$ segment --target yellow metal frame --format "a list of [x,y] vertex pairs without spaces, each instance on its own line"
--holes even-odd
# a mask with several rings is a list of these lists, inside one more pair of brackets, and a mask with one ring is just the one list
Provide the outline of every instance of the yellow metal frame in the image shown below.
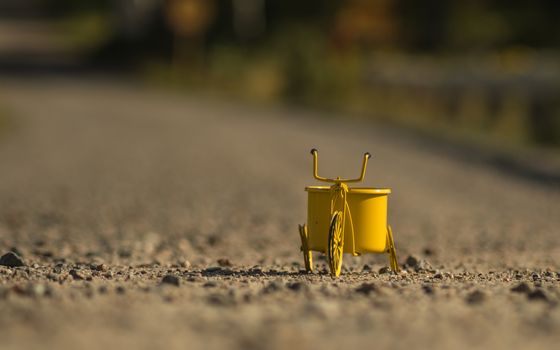
[[360,182],[364,180],[370,153],[364,154],[360,176],[354,179],[326,178],[318,175],[318,153],[317,149],[312,149],[313,161],[313,177],[319,181],[332,183],[332,186],[311,186],[306,188],[308,195],[308,225],[300,225],[299,229],[306,270],[312,271],[312,251],[318,251],[327,254],[330,270],[333,277],[339,276],[341,270],[343,253],[349,253],[355,256],[364,253],[388,253],[391,269],[396,272],[400,270],[398,265],[393,237],[391,229],[387,223],[387,199],[391,189],[365,188],[349,188],[347,183]]
[[311,153],[313,156],[313,177],[320,181],[338,184],[343,183],[362,182],[365,177],[366,169],[368,160],[371,156],[369,152],[365,152],[362,165],[362,170],[359,178],[353,179],[341,179],[338,177],[334,179],[322,177],[318,175],[318,150],[312,148]]

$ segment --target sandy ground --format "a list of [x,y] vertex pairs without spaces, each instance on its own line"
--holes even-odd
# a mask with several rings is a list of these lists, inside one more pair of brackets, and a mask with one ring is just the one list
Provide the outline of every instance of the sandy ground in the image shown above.
[[[0,266],[0,349],[58,348],[63,349],[135,348],[140,349],[230,348],[243,349],[358,348],[513,349],[553,349],[560,341],[560,189],[511,176],[490,166],[455,157],[418,138],[378,126],[289,109],[242,106],[99,80],[27,80],[0,79],[0,98],[12,115],[11,127],[0,135],[0,255],[15,250],[26,265],[19,267]],[[297,225],[306,219],[306,185],[313,184],[309,148],[319,148],[321,173],[351,177],[359,171],[361,156],[366,150],[372,154],[366,185],[391,188],[389,220],[394,230],[399,259],[405,270],[398,275],[382,272],[388,261],[383,255],[345,256],[342,277],[332,280],[326,272],[326,260],[315,253],[316,273],[303,273]]]

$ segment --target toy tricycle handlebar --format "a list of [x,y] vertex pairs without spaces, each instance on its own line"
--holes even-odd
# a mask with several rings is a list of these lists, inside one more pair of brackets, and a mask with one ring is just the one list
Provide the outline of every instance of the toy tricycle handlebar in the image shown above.
[[334,179],[322,177],[318,175],[318,150],[314,148],[310,151],[313,156],[313,177],[319,181],[335,183],[350,182],[360,182],[364,180],[368,160],[371,156],[369,152],[367,152],[364,154],[361,173],[359,178],[353,179],[341,179],[338,177]]

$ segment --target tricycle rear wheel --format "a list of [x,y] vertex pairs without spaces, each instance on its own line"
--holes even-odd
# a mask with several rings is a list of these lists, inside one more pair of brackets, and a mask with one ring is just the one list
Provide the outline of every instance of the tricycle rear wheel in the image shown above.
[[395,245],[394,243],[392,231],[390,226],[388,224],[387,229],[387,252],[389,255],[389,259],[391,270],[396,273],[400,272],[400,267],[399,267],[397,258]]

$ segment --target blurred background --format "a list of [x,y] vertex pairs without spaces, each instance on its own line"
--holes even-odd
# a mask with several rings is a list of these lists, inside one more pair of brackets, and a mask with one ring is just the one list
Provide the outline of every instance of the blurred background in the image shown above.
[[560,145],[560,2],[552,0],[526,1],[485,0],[462,1],[366,0],[283,1],[261,0],[0,0],[0,74],[18,76],[102,72],[112,76],[124,76],[152,84],[261,103],[298,105],[343,113],[347,116],[372,119],[427,133],[492,145],[536,146],[554,149]]
[[[15,251],[28,267],[0,267],[0,349],[16,348],[97,349],[209,348],[272,349],[371,347],[372,341],[387,348],[427,348],[551,349],[560,342],[560,260],[560,0],[54,0],[0,0],[0,255]],[[306,222],[305,186],[312,183],[310,148],[320,149],[320,175],[354,177],[360,168],[360,155],[367,150],[373,154],[363,186],[391,187],[389,215],[401,264],[409,265],[409,274],[377,275],[387,264],[386,256],[370,254],[344,259],[344,276],[340,283],[327,278],[327,258],[315,253],[316,274],[304,275],[297,225]],[[171,291],[161,285],[163,274],[173,274],[182,286]]]

